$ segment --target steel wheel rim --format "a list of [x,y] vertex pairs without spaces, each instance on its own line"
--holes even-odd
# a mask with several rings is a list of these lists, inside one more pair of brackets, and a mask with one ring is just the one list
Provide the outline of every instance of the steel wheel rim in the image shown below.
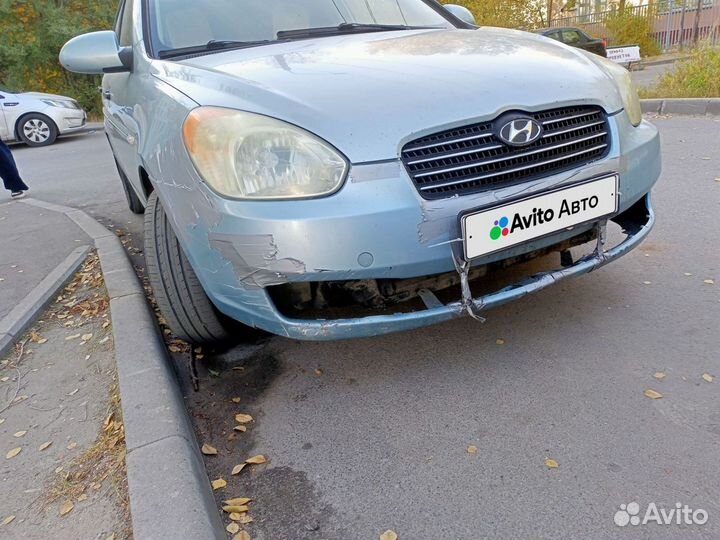
[[41,119],[30,119],[23,124],[23,133],[27,139],[35,143],[42,143],[47,141],[50,137],[50,126]]

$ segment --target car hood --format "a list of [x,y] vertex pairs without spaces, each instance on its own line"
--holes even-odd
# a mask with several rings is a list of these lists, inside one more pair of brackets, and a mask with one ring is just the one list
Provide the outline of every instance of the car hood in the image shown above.
[[21,96],[37,99],[51,99],[68,101],[72,101],[72,98],[65,96],[39,92],[24,92],[16,95]]
[[598,104],[610,112],[621,110],[622,103],[616,86],[603,69],[585,54],[547,38],[524,32],[493,28],[474,30],[430,30],[372,33],[303,40],[207,55],[178,62],[158,61],[153,64],[153,74],[178,89],[199,104],[234,108],[272,116],[302,127],[329,141],[354,163],[398,158],[403,145],[409,141],[439,130],[492,118],[504,111],[517,109],[533,111],[573,104]]

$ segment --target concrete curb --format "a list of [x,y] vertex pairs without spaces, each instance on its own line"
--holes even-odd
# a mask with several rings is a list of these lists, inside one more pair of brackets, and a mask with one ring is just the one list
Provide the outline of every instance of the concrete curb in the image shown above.
[[32,199],[23,199],[23,203],[66,214],[93,239],[97,249],[110,301],[111,316],[127,446],[126,460],[134,540],[160,540],[169,538],[226,539],[226,534],[178,384],[173,364],[169,358],[155,319],[148,306],[143,288],[119,239],[83,211]]
[[720,115],[720,98],[660,98],[658,99],[641,99],[642,113],[670,114],[687,115]]
[[13,345],[32,324],[43,308],[47,306],[65,284],[81,265],[85,259],[90,249],[90,246],[80,246],[75,249],[54,269],[19,303],[0,321],[0,356],[4,356],[9,351]]

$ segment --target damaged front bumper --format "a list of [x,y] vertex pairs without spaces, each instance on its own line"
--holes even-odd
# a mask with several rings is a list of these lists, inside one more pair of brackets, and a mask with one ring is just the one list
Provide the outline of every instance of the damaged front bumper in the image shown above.
[[[373,336],[414,329],[451,320],[466,315],[478,318],[487,310],[521,298],[570,277],[586,274],[620,257],[639,245],[651,231],[655,220],[651,204],[651,196],[647,194],[629,209],[612,220],[623,228],[625,239],[615,246],[607,249],[605,245],[606,238],[605,229],[607,222],[599,222],[595,225],[598,230],[596,248],[593,253],[580,259],[568,267],[531,276],[520,282],[493,293],[475,298],[469,296],[469,287],[463,282],[463,299],[447,304],[437,302],[435,306],[422,311],[372,316],[356,319],[320,320],[291,319],[278,315],[282,335],[301,340],[332,340]],[[428,306],[432,306],[433,300],[427,301]]]

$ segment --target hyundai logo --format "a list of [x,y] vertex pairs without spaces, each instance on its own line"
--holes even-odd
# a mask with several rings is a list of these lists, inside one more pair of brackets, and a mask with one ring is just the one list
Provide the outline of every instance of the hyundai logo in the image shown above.
[[540,123],[531,118],[525,117],[520,117],[503,124],[498,133],[499,138],[505,143],[511,146],[525,146],[534,142],[542,135],[543,129]]

